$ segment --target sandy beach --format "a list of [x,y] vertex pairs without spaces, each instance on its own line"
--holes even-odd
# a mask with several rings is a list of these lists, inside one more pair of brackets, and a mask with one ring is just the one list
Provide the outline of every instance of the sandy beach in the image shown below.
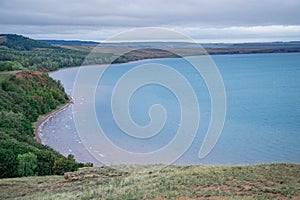
[[41,115],[39,116],[37,121],[33,123],[34,131],[34,139],[40,143],[41,143],[41,140],[39,136],[39,129],[40,125],[42,125],[46,120],[50,118],[54,115],[63,110],[73,103],[72,99],[71,99],[65,104],[63,104],[57,107],[56,109],[49,113],[44,115]]

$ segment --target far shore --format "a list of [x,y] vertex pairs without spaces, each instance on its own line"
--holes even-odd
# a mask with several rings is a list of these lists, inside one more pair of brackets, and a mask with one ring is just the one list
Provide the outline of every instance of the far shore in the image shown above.
[[39,136],[39,127],[46,121],[53,116],[66,108],[73,103],[72,99],[70,97],[70,100],[65,104],[63,104],[59,106],[54,110],[49,113],[44,115],[40,115],[37,120],[37,121],[33,123],[34,131],[34,138],[37,142],[42,143],[42,142]]
[[296,53],[300,53],[300,51],[293,51],[289,52],[264,52],[246,53],[226,53],[212,54],[206,53],[208,54],[196,55],[187,55],[183,57],[159,57],[147,58],[143,58],[135,60],[126,61],[126,62],[115,63],[109,62],[111,63],[92,64],[87,64],[76,66],[64,67],[56,69],[52,71],[46,71],[46,73],[54,73],[60,70],[73,68],[88,67],[96,66],[99,67],[99,66],[106,67],[111,65],[115,65],[126,64],[144,61],[151,60],[159,59],[178,58],[187,58],[201,56],[207,56],[232,55],[236,55],[255,54],[277,54]]

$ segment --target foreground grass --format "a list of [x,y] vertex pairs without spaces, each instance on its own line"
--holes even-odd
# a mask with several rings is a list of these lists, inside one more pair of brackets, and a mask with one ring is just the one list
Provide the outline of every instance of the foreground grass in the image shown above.
[[231,167],[224,166],[220,167],[198,166],[164,166],[160,165],[136,166],[117,166],[113,168],[109,167],[91,168],[85,168],[73,173],[69,173],[66,181],[63,176],[33,177],[6,179],[0,180],[0,199],[104,199],[210,199],[300,199],[300,165],[288,164],[269,164],[267,165],[245,166],[241,167],[237,166]]

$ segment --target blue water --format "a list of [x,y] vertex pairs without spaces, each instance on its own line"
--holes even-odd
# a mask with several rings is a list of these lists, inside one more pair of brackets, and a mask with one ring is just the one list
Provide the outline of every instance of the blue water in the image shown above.
[[[141,153],[153,151],[166,145],[175,137],[176,131],[180,125],[180,112],[179,101],[173,93],[166,88],[156,84],[150,84],[138,89],[131,97],[129,103],[129,108],[132,119],[139,125],[144,126],[149,123],[148,109],[154,104],[162,104],[167,112],[167,119],[163,128],[157,135],[144,139],[131,137],[125,134],[118,126],[113,117],[111,109],[111,99],[112,89],[123,74],[136,67],[144,64],[157,63],[169,66],[184,76],[190,83],[198,98],[200,113],[200,122],[197,134],[191,146],[175,163],[180,164],[202,164],[225,165],[248,164],[279,162],[300,163],[300,69],[300,53],[287,53],[285,54],[258,54],[236,55],[217,55],[212,57],[221,74],[225,88],[227,100],[227,109],[224,127],[220,137],[213,149],[204,159],[199,159],[198,154],[210,122],[211,110],[211,102],[207,87],[201,76],[184,60],[177,58],[148,60],[122,64],[115,64],[104,73],[103,78],[99,81],[95,96],[95,109],[98,120],[110,141],[121,148],[134,152]],[[91,156],[82,143],[75,127],[72,105],[45,122],[41,128],[40,135],[43,143],[48,145],[66,155],[70,153],[74,154],[76,159],[83,162],[94,162],[97,166],[99,162]],[[49,75],[63,83],[67,93],[71,95],[78,68],[61,69]]]

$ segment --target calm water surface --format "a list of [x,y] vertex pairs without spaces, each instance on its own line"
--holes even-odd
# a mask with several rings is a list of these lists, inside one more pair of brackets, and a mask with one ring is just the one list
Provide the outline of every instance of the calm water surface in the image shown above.
[[[177,98],[166,88],[155,85],[150,85],[137,90],[133,95],[130,101],[130,110],[132,118],[137,124],[146,125],[149,121],[148,110],[151,105],[159,103],[163,105],[168,113],[168,117],[164,127],[158,135],[146,140],[140,140],[129,137],[120,130],[113,119],[110,108],[110,98],[113,87],[122,75],[135,66],[154,62],[170,66],[185,76],[195,90],[198,99],[201,112],[200,126],[195,139],[190,147],[176,163],[181,164],[202,164],[225,165],[250,164],[280,162],[300,163],[300,58],[300,53],[288,53],[286,54],[259,54],[237,55],[222,55],[212,56],[223,78],[227,97],[227,114],[225,124],[220,138],[211,153],[203,159],[198,158],[199,150],[208,127],[211,113],[210,106],[210,97],[204,82],[190,65],[182,59],[177,58],[148,60],[122,64],[117,64],[107,70],[97,89],[95,107],[98,119],[105,132],[109,132],[108,138],[119,147],[135,152],[148,152],[163,147],[173,138],[180,123],[180,110]],[[50,146],[66,155],[72,153],[80,162],[93,162],[97,165],[101,163],[92,157],[81,142],[80,138],[77,134],[73,118],[72,106],[70,106],[52,117],[40,127],[40,135],[43,143]],[[73,86],[78,68],[69,68],[50,73],[52,77],[61,81],[65,87],[67,93],[71,95]]]

